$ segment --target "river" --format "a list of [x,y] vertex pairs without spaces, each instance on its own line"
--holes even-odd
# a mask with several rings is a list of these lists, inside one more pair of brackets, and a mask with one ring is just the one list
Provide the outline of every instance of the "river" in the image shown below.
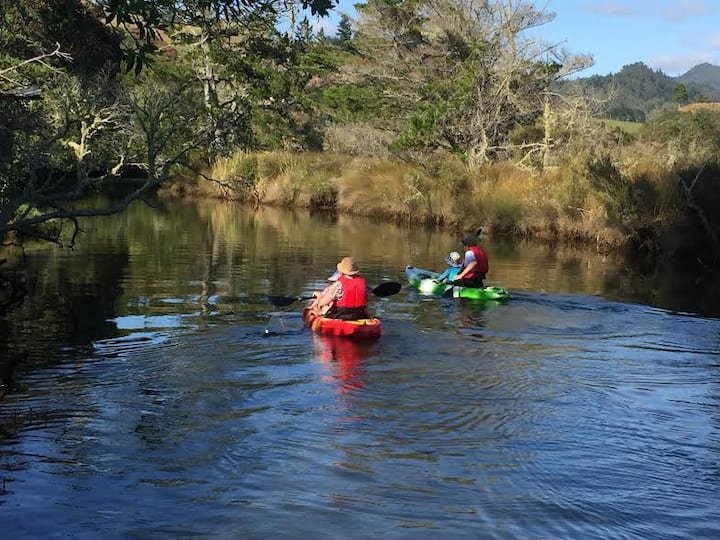
[[490,257],[489,283],[510,289],[511,301],[499,305],[424,297],[408,288],[389,298],[371,298],[369,309],[383,320],[383,338],[365,345],[319,337],[302,328],[298,304],[282,309],[267,305],[266,295],[305,295],[320,287],[341,256],[354,254],[370,286],[403,279],[405,265],[442,270],[444,255],[459,248],[454,234],[361,219],[268,209],[256,211],[217,202],[162,202],[157,209],[135,203],[124,215],[88,220],[74,250],[43,246],[29,250],[23,276],[30,295],[0,322],[0,344],[7,387],[0,405],[0,522],[6,538],[218,537],[223,538],[717,538],[720,534],[720,310],[716,286],[676,269],[642,275],[617,256],[502,239],[480,238]]

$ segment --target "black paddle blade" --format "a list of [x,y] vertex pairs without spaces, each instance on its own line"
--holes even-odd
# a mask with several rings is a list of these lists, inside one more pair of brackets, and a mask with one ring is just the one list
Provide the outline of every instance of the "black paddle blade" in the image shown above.
[[267,296],[267,300],[271,305],[279,307],[285,307],[290,305],[300,299],[297,297],[275,296]]
[[401,291],[402,285],[397,282],[386,282],[379,285],[372,290],[372,292],[375,296],[384,297],[391,296]]
[[267,296],[267,301],[272,305],[278,307],[285,307],[290,305],[298,301],[303,301],[310,300],[314,298],[314,296],[299,297],[295,296],[291,297],[285,296],[274,296],[270,295],[272,296]]

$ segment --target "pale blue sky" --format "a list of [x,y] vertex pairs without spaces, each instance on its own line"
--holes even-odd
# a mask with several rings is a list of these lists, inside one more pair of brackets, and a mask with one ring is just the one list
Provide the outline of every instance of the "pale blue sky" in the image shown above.
[[[587,53],[594,57],[595,65],[577,75],[586,76],[594,74],[605,75],[618,72],[624,65],[639,62],[672,76],[680,75],[695,65],[706,62],[720,66],[720,0],[540,0],[533,3],[537,8],[557,15],[554,20],[536,30],[536,34],[549,43],[560,44],[572,53]],[[346,12],[351,18],[357,16],[352,6],[356,0],[340,0],[340,4],[331,18],[323,21],[313,21],[316,27],[324,27],[327,35],[334,35],[339,13]]]

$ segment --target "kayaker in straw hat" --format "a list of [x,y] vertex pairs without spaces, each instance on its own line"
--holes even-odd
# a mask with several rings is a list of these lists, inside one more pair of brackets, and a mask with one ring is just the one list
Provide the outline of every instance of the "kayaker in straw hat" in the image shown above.
[[366,283],[365,278],[360,275],[360,270],[352,257],[344,257],[337,265],[337,269],[341,274],[337,280],[340,289],[339,294],[336,298],[334,303],[326,313],[324,317],[348,320],[352,320],[368,318],[367,309],[367,300]]
[[477,245],[477,236],[481,235],[482,229],[478,228],[474,235],[469,235],[463,238],[461,242],[465,249],[465,253],[461,272],[456,275],[452,281],[453,285],[475,288],[484,288],[484,279],[489,269],[488,256],[484,249]]

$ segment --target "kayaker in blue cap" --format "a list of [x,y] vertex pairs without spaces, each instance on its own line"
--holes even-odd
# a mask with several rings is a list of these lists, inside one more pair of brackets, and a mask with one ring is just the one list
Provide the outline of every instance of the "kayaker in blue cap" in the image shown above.
[[474,288],[480,288],[484,287],[483,280],[489,270],[488,256],[484,249],[477,245],[477,237],[483,231],[479,228],[474,235],[469,235],[463,238],[461,242],[465,249],[465,253],[461,271],[452,279],[453,285]]

